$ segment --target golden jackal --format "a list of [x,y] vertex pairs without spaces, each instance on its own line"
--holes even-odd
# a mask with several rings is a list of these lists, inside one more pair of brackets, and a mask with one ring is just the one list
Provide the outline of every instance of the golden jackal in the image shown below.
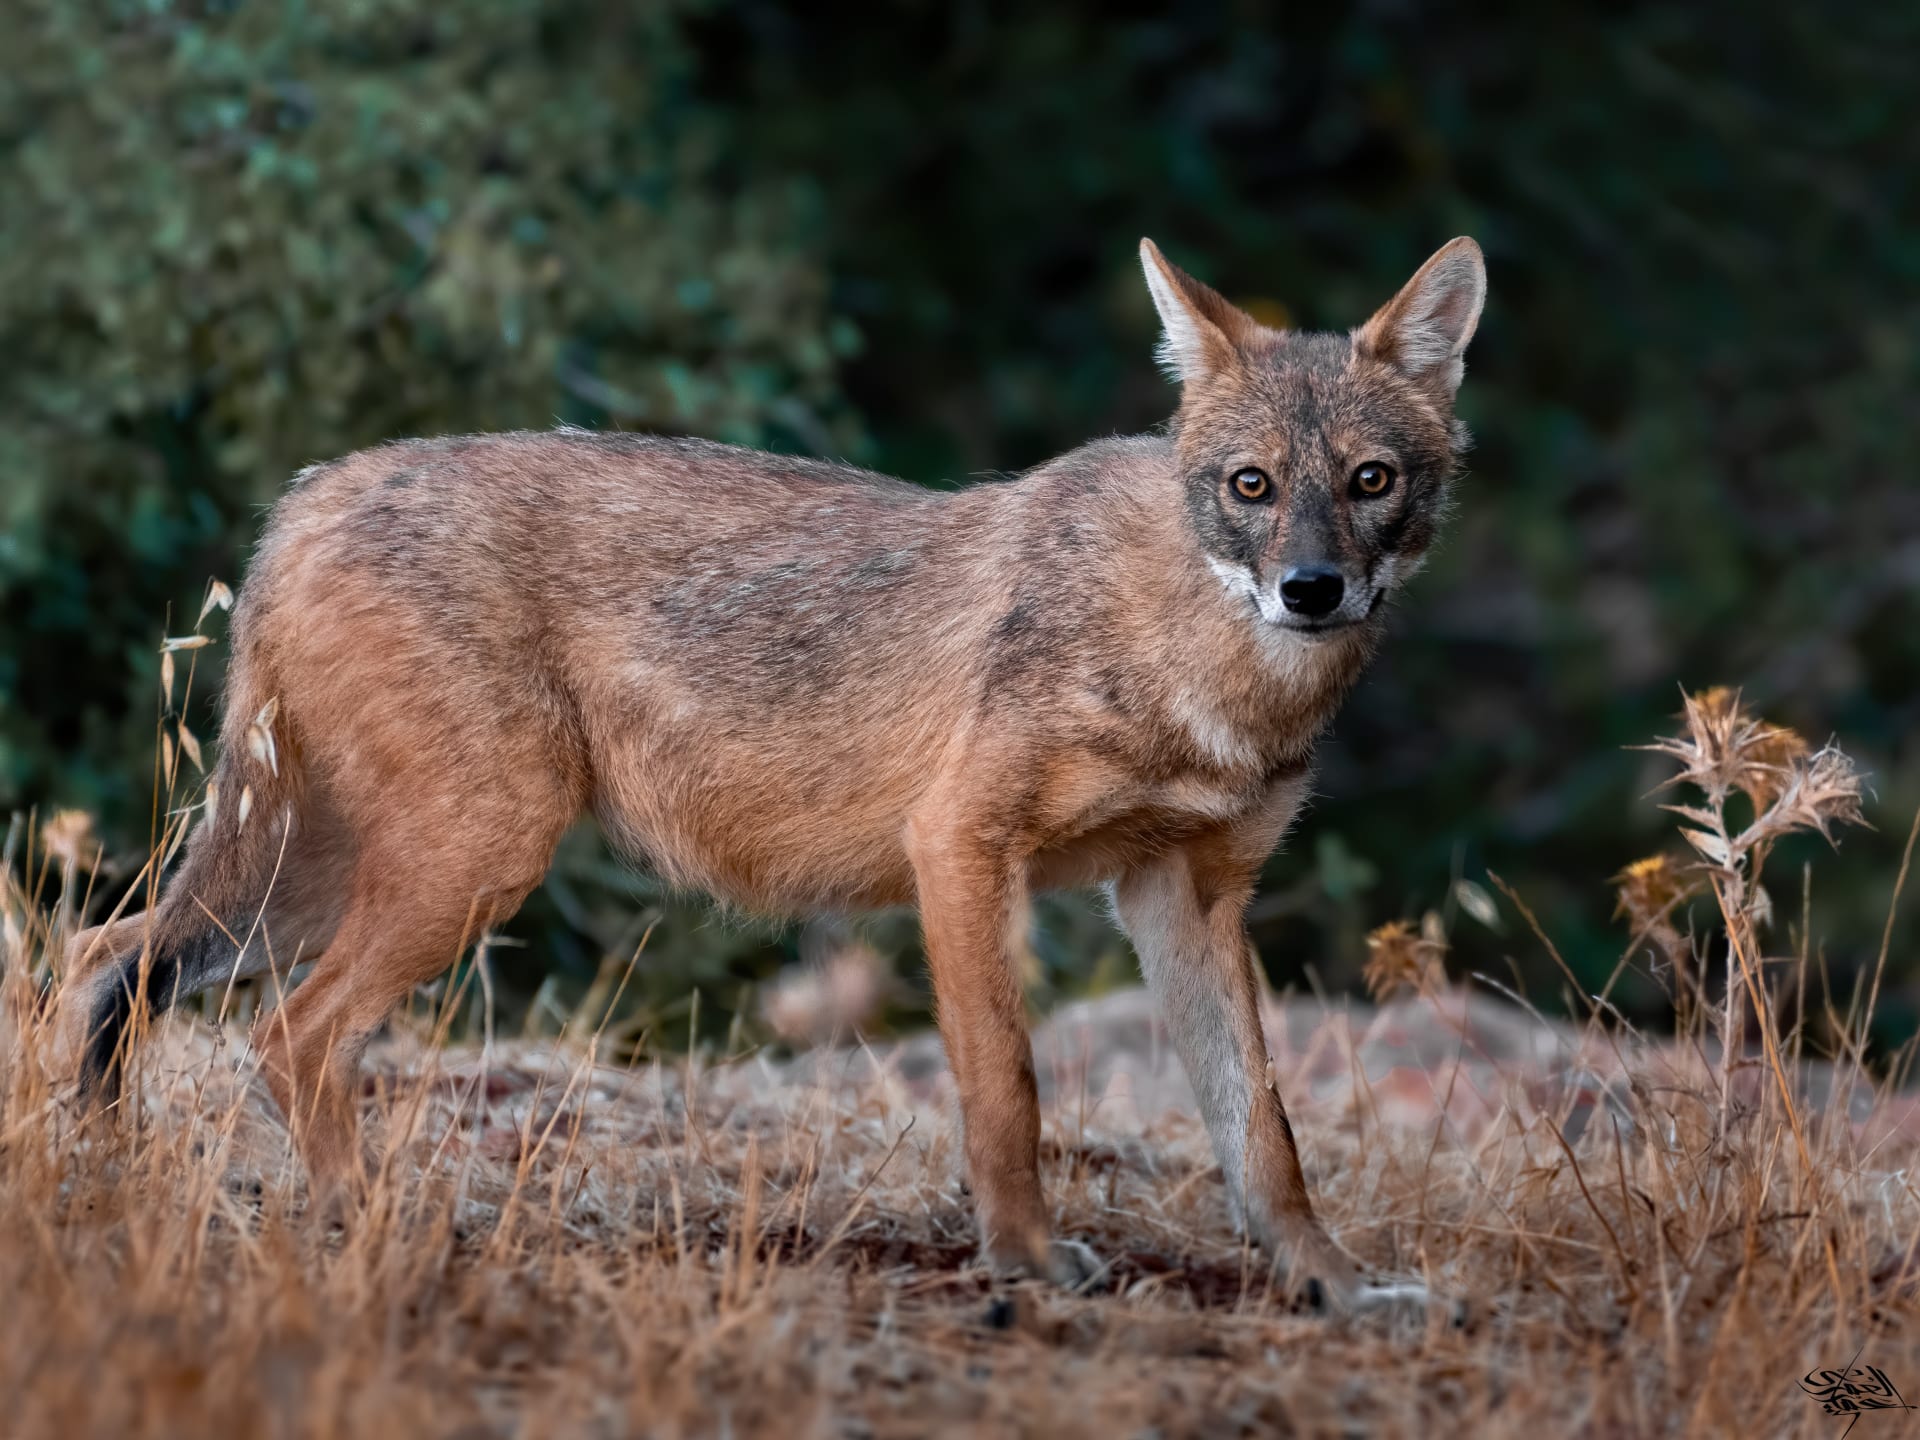
[[1079,1246],[1052,1240],[1039,1176],[1036,1083],[1008,929],[1035,888],[1106,884],[1194,1086],[1229,1189],[1254,1237],[1343,1306],[1407,1293],[1370,1282],[1316,1220],[1268,1060],[1242,911],[1306,792],[1314,741],[1370,655],[1384,598],[1412,574],[1435,532],[1466,437],[1451,411],[1485,290],[1480,249],[1463,237],[1440,249],[1387,305],[1350,335],[1282,333],[1260,323],[1141,243],[1141,258],[1182,400],[1166,434],[1094,442],[1012,481],[941,494],[847,467],[693,441],[570,430],[400,442],[306,470],[273,512],[235,612],[222,753],[202,822],[156,910],[77,937],[63,1027],[95,1089],[113,1086],[134,1009],[269,968],[269,955],[321,957],[254,1042],[316,1187],[351,1186],[360,1171],[353,1096],[362,1048],[397,1003],[539,885],[561,832],[589,810],[621,848],[668,880],[773,914],[918,902],[985,1255],[995,1267],[1072,1278],[1088,1263]]

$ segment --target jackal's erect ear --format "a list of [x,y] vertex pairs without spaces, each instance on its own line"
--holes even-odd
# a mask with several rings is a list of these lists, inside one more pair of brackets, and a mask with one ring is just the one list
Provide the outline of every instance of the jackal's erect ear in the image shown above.
[[1184,383],[1211,375],[1231,364],[1236,350],[1260,324],[1219,293],[1167,261],[1153,241],[1143,238],[1140,243],[1140,257],[1145,277],[1164,329],[1157,351],[1158,362],[1171,379]]
[[1438,250],[1391,300],[1353,334],[1355,350],[1394,367],[1427,390],[1443,404],[1450,405],[1464,372],[1464,352],[1476,329],[1485,296],[1485,267],[1481,250],[1473,239],[1459,236]]

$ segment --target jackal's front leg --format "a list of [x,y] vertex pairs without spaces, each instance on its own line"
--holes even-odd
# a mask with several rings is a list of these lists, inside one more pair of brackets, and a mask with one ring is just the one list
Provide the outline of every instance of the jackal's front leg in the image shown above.
[[1251,875],[1225,873],[1210,855],[1174,852],[1116,885],[1116,906],[1194,1089],[1232,1200],[1254,1239],[1269,1251],[1302,1292],[1317,1287],[1337,1309],[1368,1309],[1426,1300],[1423,1286],[1369,1282],[1357,1261],[1328,1234],[1313,1211],[1289,1121],[1271,1069],[1259,1008],[1259,984],[1242,914],[1251,889]]
[[1041,1275],[1069,1284],[1088,1278],[1089,1258],[1082,1247],[1053,1243],[1038,1175],[1040,1125],[1037,1090],[1023,996],[1009,949],[1009,930],[1020,889],[1011,858],[992,851],[962,827],[937,822],[913,827],[911,842],[926,949],[935,991],[938,1025],[960,1098],[965,1161],[986,1259],[996,1271]]

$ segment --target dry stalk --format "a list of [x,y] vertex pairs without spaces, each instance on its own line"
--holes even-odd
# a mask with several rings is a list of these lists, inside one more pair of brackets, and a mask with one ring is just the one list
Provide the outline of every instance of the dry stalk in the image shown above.
[[[1797,831],[1814,831],[1832,842],[1835,824],[1864,823],[1860,808],[1863,778],[1849,757],[1831,744],[1815,752],[1793,731],[1766,723],[1743,710],[1738,691],[1719,687],[1685,697],[1681,733],[1642,747],[1674,758],[1682,768],[1661,787],[1687,783],[1702,793],[1703,804],[1670,803],[1662,807],[1687,820],[1680,833],[1701,858],[1695,868],[1712,889],[1726,934],[1726,990],[1720,1019],[1721,1051],[1720,1097],[1722,1126],[1732,1123],[1733,1078],[1744,1047],[1743,999],[1752,1002],[1770,1068],[1805,1161],[1805,1144],[1780,1059],[1765,990],[1759,983],[1760,932],[1771,918],[1771,903],[1760,879],[1767,855],[1780,838]],[[1638,918],[1650,911],[1661,920],[1685,898],[1685,886],[1676,882],[1650,900],[1621,889],[1621,907]],[[1750,799],[1755,818],[1743,828],[1733,824],[1728,813],[1728,801],[1736,791]],[[1666,864],[1649,860],[1625,872],[1631,884],[1651,875]]]

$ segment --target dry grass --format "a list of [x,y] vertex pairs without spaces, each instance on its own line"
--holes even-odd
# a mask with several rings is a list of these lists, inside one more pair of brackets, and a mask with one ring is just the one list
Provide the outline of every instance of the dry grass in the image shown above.
[[[1054,1087],[1045,1174],[1061,1231],[1087,1239],[1112,1262],[1105,1294],[993,1285],[973,1267],[971,1222],[955,1181],[943,1085],[912,1044],[890,1056],[826,1051],[806,1061],[614,1068],[594,1063],[592,1039],[442,1046],[430,1018],[402,1021],[368,1064],[367,1124],[385,1159],[366,1210],[339,1227],[309,1214],[285,1136],[229,1032],[192,1016],[168,1023],[149,1043],[122,1114],[82,1125],[43,1075],[44,1023],[36,990],[75,908],[34,904],[8,867],[0,1054],[0,1427],[6,1435],[533,1435],[1318,1434],[1841,1434],[1800,1378],[1856,1359],[1920,1397],[1920,1202],[1913,1106],[1861,1079],[1855,1054],[1818,1066],[1773,1026],[1766,986],[1740,986],[1764,1039],[1752,1062],[1722,1064],[1708,1037],[1720,1019],[1699,958],[1711,938],[1743,982],[1753,963],[1764,846],[1725,824],[1724,791],[1689,818],[1710,867],[1627,875],[1639,947],[1664,956],[1691,1033],[1654,1045],[1597,1016],[1580,1031],[1527,1021],[1520,1050],[1486,1046],[1459,992],[1439,988],[1434,927],[1387,932],[1376,946],[1376,980],[1423,989],[1368,1029],[1370,1045],[1417,1024],[1447,1026],[1456,1065],[1379,1071],[1358,1041],[1293,1045],[1277,1013],[1275,1050],[1323,1212],[1356,1251],[1471,1301],[1469,1325],[1348,1323],[1296,1312],[1233,1233],[1204,1137],[1180,1108],[1121,1103],[1083,1070]],[[1760,786],[1759,805],[1814,805],[1810,766],[1838,798],[1795,822],[1846,819],[1833,765],[1758,731],[1779,774],[1727,770]],[[1678,909],[1691,886],[1728,907],[1714,936],[1684,936]],[[1142,1076],[1162,1071],[1150,1041],[1112,1027],[1084,1042],[1127,1050]],[[1860,1418],[1862,1440],[1910,1426],[1900,1411]],[[1058,1059],[1083,1041],[1055,1030],[1045,1052]],[[84,867],[84,836],[55,836]]]

